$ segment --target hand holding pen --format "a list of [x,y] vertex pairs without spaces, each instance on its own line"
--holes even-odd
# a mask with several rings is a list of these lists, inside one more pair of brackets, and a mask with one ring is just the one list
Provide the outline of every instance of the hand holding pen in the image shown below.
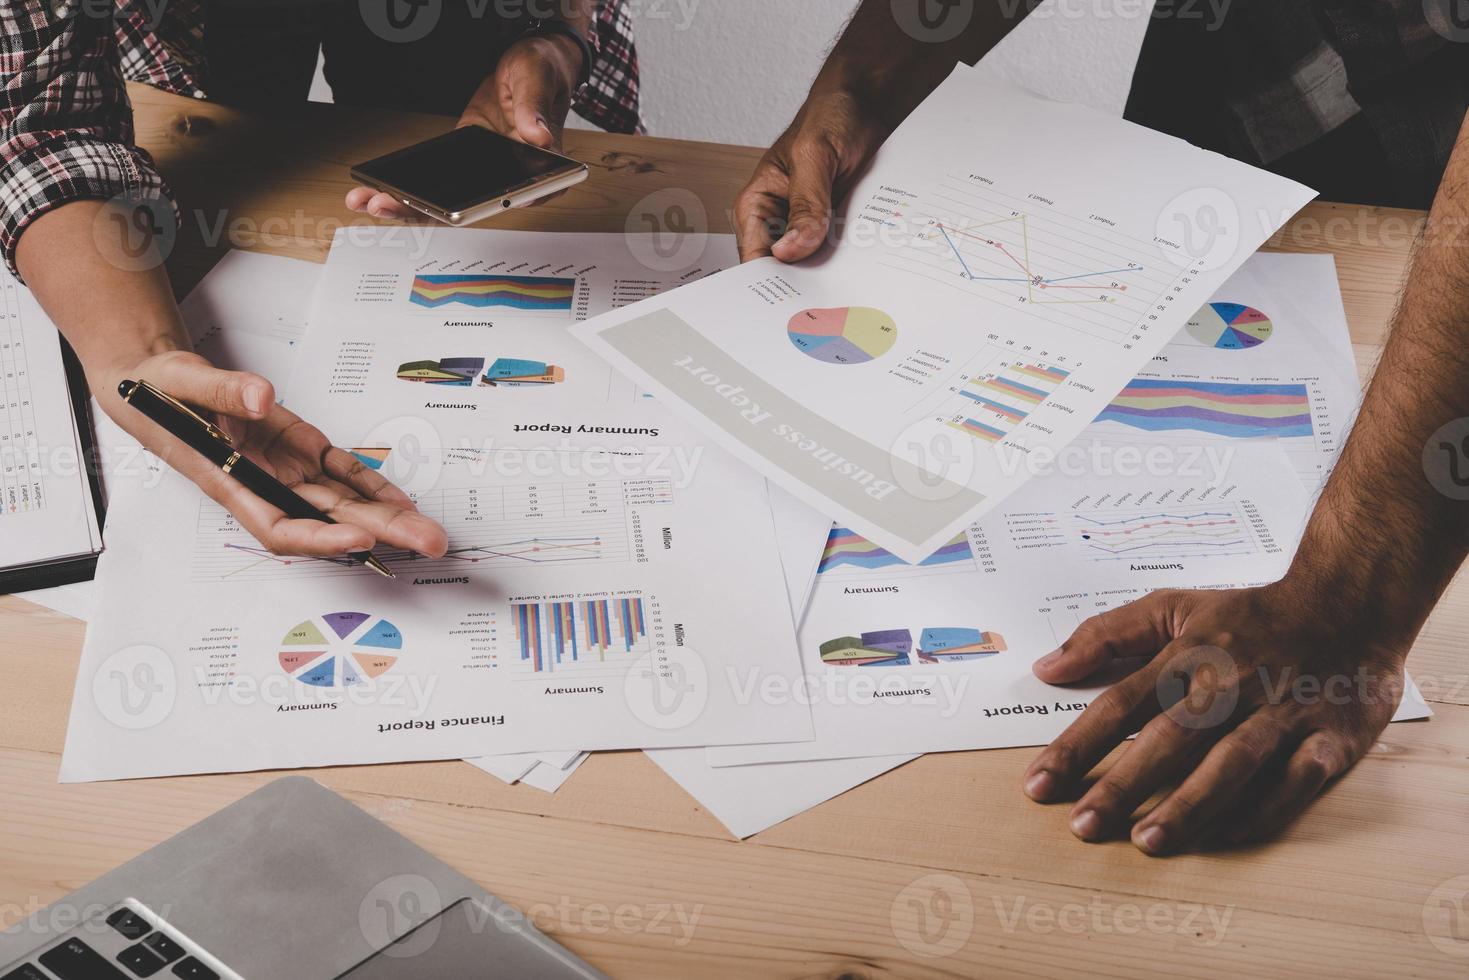
[[[175,351],[148,359],[132,376],[147,383],[124,380],[117,387],[123,410],[111,412],[121,424],[233,514],[243,527],[273,553],[323,557],[349,555],[380,572],[387,571],[369,552],[375,547],[405,550],[431,557],[441,557],[448,545],[440,525],[419,513],[407,495],[350,453],[333,446],[321,432],[274,402],[273,388],[262,377],[218,370],[196,355]],[[214,412],[213,421],[188,405]]]

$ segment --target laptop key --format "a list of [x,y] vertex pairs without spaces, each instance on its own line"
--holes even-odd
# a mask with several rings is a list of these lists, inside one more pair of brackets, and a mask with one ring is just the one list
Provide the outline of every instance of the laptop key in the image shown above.
[[164,960],[165,964],[170,963],[184,956],[186,950],[161,931],[146,937],[142,943]]
[[40,964],[62,980],[129,980],[128,976],[81,940],[77,938],[71,938],[38,957]]
[[167,964],[150,950],[144,943],[138,943],[124,950],[117,955],[117,960],[139,977],[149,977],[161,970]]
[[123,907],[114,911],[106,920],[111,927],[129,940],[138,940],[152,931],[152,927],[145,920],[130,909]]
[[175,975],[186,980],[219,980],[218,974],[192,956],[189,956],[175,965],[172,971]]
[[0,980],[50,980],[50,978],[37,967],[31,964],[23,964],[15,969],[6,973]]

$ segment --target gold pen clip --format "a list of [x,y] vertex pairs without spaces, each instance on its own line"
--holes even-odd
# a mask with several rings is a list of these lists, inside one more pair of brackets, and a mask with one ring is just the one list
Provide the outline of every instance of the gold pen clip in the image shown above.
[[[232,446],[232,441],[228,435],[216,425],[182,402],[144,380],[136,382],[136,388],[145,388],[149,393],[172,406],[196,421],[206,429],[210,436]],[[127,400],[131,401],[131,393]]]

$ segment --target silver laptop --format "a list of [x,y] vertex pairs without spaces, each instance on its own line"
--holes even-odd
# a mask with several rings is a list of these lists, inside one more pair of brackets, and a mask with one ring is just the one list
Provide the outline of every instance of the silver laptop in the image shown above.
[[330,980],[537,978],[580,980],[605,976],[539,932],[518,912],[347,801],[307,778],[293,777],[275,781],[0,934],[0,980],[130,980],[155,976],[163,980]]

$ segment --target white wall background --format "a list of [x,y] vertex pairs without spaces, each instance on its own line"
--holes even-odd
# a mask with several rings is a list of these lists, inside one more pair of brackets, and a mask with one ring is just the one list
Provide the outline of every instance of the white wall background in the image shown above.
[[[860,0],[625,0],[634,16],[642,65],[644,113],[653,135],[699,140],[766,146],[776,139],[795,114],[831,46]],[[1138,53],[1155,0],[1048,0],[990,54],[985,63],[1018,84],[1054,99],[1079,102],[1121,115]],[[330,91],[319,69],[311,98],[330,102]],[[982,4],[995,0],[960,0]]]
[[[626,0],[634,15],[644,75],[644,111],[651,130],[655,135],[765,146],[774,141],[792,118],[831,46],[860,0]],[[1082,102],[1120,115],[1154,0],[1047,0],[985,62],[1020,85],[1053,98]]]

